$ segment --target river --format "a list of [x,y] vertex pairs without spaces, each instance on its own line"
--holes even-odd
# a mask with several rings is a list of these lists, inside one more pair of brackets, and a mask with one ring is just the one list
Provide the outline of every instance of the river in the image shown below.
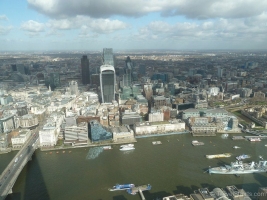
[[[252,193],[257,192],[259,187],[267,186],[267,173],[241,175],[239,178],[233,175],[218,175],[214,174],[210,175],[205,172],[209,166],[213,167],[219,165],[228,164],[233,161],[235,156],[242,154],[248,154],[252,157],[245,161],[259,161],[259,155],[267,158],[266,146],[267,140],[253,143],[245,140],[233,141],[230,137],[226,139],[222,139],[219,135],[215,137],[193,137],[189,134],[144,138],[137,139],[134,151],[123,152],[119,150],[119,145],[114,145],[112,150],[107,150],[102,152],[94,159],[88,159],[88,154],[89,148],[80,148],[56,152],[57,151],[46,152],[38,150],[35,153],[32,160],[25,167],[18,178],[13,188],[13,193],[6,198],[12,200],[22,199],[29,200],[74,200],[78,199],[101,200],[128,200],[141,199],[139,194],[133,196],[123,191],[117,191],[111,192],[107,189],[118,183],[134,183],[135,185],[152,184],[152,190],[143,192],[146,199],[151,200],[179,193],[183,193],[188,195],[198,188],[207,187],[211,190],[216,187],[224,187],[230,185],[235,185],[239,188],[243,188],[247,191]],[[0,155],[1,159],[0,169],[3,170],[5,165],[14,157],[15,152]],[[207,154],[218,154],[220,153],[231,153],[234,155],[230,158],[208,159],[204,156]],[[205,146],[192,146],[192,140],[197,140],[205,143]],[[162,145],[152,145],[152,141],[156,141],[161,140]],[[240,149],[232,149],[235,145],[240,146]]]

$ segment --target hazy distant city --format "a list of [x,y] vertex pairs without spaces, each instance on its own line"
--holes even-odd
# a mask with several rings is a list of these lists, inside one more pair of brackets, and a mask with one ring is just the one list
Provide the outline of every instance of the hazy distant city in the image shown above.
[[34,199],[44,200],[103,199],[124,200],[128,199],[171,200],[267,200],[267,158],[265,142],[267,138],[267,44],[266,35],[267,5],[266,0],[214,1],[204,0],[194,1],[172,0],[102,1],[84,0],[21,0],[14,2],[2,0],[0,4],[0,190],[0,199]]

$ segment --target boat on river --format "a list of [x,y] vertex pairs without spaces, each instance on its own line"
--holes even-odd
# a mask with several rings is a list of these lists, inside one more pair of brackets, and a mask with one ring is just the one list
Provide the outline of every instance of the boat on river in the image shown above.
[[135,149],[133,144],[130,144],[126,145],[121,145],[120,147],[120,151],[124,151],[133,150]]
[[125,190],[130,189],[136,185],[133,184],[117,184],[111,188],[107,189],[110,191]]
[[209,155],[206,155],[206,158],[210,159],[217,158],[230,157],[231,157],[231,154],[229,153],[225,153],[221,154]]
[[112,148],[112,147],[108,145],[109,146],[104,146],[102,147],[104,151],[105,150],[111,150]]
[[257,173],[266,172],[267,170],[267,161],[263,161],[263,160],[257,163],[253,161],[254,162],[248,163],[244,163],[241,161],[237,161],[233,162],[232,161],[230,165],[226,165],[218,167],[209,168],[209,173],[220,174],[246,174]]
[[232,148],[236,149],[241,148],[239,146],[235,146]]
[[250,158],[250,156],[245,154],[243,154],[241,155],[236,157],[237,160],[241,160],[245,159]]
[[197,146],[204,145],[204,143],[202,142],[196,141],[198,140],[193,140],[192,143],[193,146]]
[[261,139],[257,137],[258,138],[249,138],[250,143],[251,142],[254,142],[261,141]]
[[119,146],[122,148],[125,147],[134,147],[134,144],[126,144],[124,145]]

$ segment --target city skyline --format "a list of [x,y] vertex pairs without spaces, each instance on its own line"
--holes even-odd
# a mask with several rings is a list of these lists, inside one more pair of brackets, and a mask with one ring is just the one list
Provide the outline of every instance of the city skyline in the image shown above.
[[234,2],[229,0],[219,1],[202,0],[197,2],[193,1],[176,0],[172,1],[166,0],[139,0],[134,2],[119,0],[112,2],[105,0],[101,1],[83,0],[51,0],[47,1],[39,0],[25,0],[16,2],[12,2],[5,0],[0,1],[0,51],[16,51],[47,50],[98,50],[107,47],[117,50],[122,49],[243,49],[266,49],[267,40],[265,34],[267,31],[267,1],[261,1],[239,0]]

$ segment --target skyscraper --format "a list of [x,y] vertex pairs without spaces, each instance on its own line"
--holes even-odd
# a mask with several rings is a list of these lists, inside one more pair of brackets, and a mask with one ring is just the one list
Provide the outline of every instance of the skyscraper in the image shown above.
[[128,56],[126,60],[125,61],[125,66],[123,78],[123,86],[127,86],[127,87],[131,86],[132,80],[132,72],[133,64],[129,56]]
[[102,65],[100,68],[100,82],[101,90],[102,102],[105,103],[109,103],[113,101],[111,100],[115,100],[115,82],[116,80],[115,75],[115,71],[114,66],[110,65]]
[[218,76],[220,79],[223,75],[223,67],[222,69],[219,65],[218,68]]
[[89,65],[89,61],[86,55],[83,55],[82,59],[81,57],[81,72],[82,80],[82,84],[87,85],[85,84],[90,84],[90,74]]
[[103,51],[103,65],[110,65],[114,66],[114,62],[113,49],[111,48],[104,48]]

